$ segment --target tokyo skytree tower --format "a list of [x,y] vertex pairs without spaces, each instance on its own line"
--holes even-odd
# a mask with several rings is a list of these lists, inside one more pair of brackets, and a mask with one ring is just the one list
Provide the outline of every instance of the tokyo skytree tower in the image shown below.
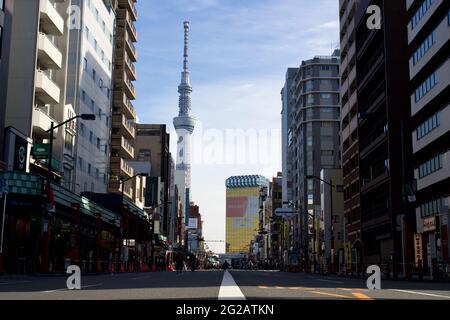
[[191,183],[191,142],[196,120],[191,115],[191,99],[190,95],[192,90],[188,68],[188,52],[189,30],[189,21],[184,21],[184,52],[183,71],[181,74],[181,82],[178,87],[179,97],[179,116],[173,119],[174,126],[178,137],[177,148],[177,155],[175,175],[175,183],[178,187],[179,193],[182,200],[184,210],[189,211],[189,198]]

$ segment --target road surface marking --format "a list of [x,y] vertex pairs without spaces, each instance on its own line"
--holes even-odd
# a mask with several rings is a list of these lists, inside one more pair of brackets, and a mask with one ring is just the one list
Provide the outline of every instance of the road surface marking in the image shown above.
[[137,280],[151,278],[151,276],[140,276],[142,277],[136,277],[130,279],[132,280]]
[[264,289],[268,289],[268,286],[260,286],[257,288]]
[[[73,290],[69,290],[66,288],[61,288],[63,289],[59,289],[43,291],[41,292],[46,293],[51,293],[61,291],[71,291]],[[82,289],[87,288],[93,287],[97,287],[103,285],[103,283],[101,283],[97,284],[89,285],[85,286],[81,286]]]
[[218,299],[221,300],[245,300],[245,296],[244,295],[230,273],[229,273],[227,269],[224,274],[222,282],[220,287]]
[[352,297],[342,295],[334,294],[318,291],[309,291],[312,293],[323,295],[331,296],[341,298],[352,299]]
[[361,300],[374,300],[374,299],[364,294],[356,292],[352,292],[352,294],[356,297]]
[[326,282],[335,283],[342,284],[345,282],[332,280],[322,279],[314,279],[318,281]]
[[421,292],[405,290],[393,289],[391,290],[404,293],[407,293],[421,295],[428,296],[441,298],[450,299],[450,296],[440,295],[427,293]]
[[27,281],[23,280],[25,281],[21,281],[7,282],[0,282],[0,285],[17,284],[24,283],[29,283],[33,281]]
[[337,288],[338,290],[349,291],[368,291],[368,289],[354,288]]

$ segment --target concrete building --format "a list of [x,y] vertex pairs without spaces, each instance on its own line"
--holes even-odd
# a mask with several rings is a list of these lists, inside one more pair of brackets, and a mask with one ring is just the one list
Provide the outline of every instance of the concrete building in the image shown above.
[[[115,13],[110,1],[72,0],[72,10],[76,10],[76,19],[80,20],[79,24],[71,27],[69,49],[70,53],[67,80],[68,89],[66,99],[74,108],[77,114],[87,113],[96,115],[97,121],[80,123],[77,128],[75,153],[77,158],[68,157],[63,166],[63,183],[74,192],[83,192],[106,193],[109,179],[109,162],[111,151],[110,144],[111,128],[112,80],[115,21]],[[132,153],[128,145],[124,145],[125,150]]]
[[[136,131],[135,127],[136,119],[136,112],[133,106],[132,101],[136,99],[136,91],[133,84],[137,77],[136,69],[134,65],[137,59],[137,53],[134,44],[137,40],[137,32],[134,24],[137,19],[137,11],[135,6],[136,0],[114,0],[113,2],[116,14],[116,20],[115,33],[113,43],[114,48],[113,67],[113,76],[114,80],[112,86],[113,96],[112,115],[110,173],[111,177],[108,187],[108,192],[115,193],[120,192],[121,184],[120,180],[130,178],[138,172],[135,172],[128,162],[136,157],[135,146]],[[124,187],[127,197],[132,191],[137,179],[133,179],[125,183]]]
[[356,60],[357,60],[356,43],[356,9],[359,2],[355,0],[339,0],[340,10],[340,38],[341,60],[340,68],[341,82],[341,146],[343,175],[344,179],[345,197],[344,205],[347,225],[347,241],[352,249],[355,262],[362,257],[361,228],[360,189],[359,156],[358,109],[357,79]]
[[251,242],[255,240],[255,236],[257,236],[260,229],[260,223],[261,189],[266,188],[266,191],[269,187],[270,181],[264,177],[259,175],[252,175],[248,176],[235,176],[231,177],[226,180],[226,253],[245,253],[249,252]]
[[151,165],[151,177],[159,177],[160,185],[159,187],[162,193],[162,196],[158,205],[162,208],[158,213],[160,214],[161,230],[162,234],[166,236],[168,235],[170,215],[170,208],[169,201],[170,197],[171,179],[170,163],[171,157],[169,149],[170,135],[168,134],[166,125],[148,124],[137,124],[136,127],[135,154],[135,160],[149,162]]
[[289,153],[292,158],[292,174],[287,179],[292,181],[292,204],[296,211],[290,222],[290,241],[293,254],[298,254],[300,250],[303,257],[310,262],[317,260],[313,245],[314,237],[313,231],[314,227],[313,222],[318,220],[321,210],[319,180],[313,177],[318,177],[322,168],[333,168],[340,166],[340,104],[339,49],[330,56],[317,56],[310,60],[303,61],[298,71],[295,75],[290,88],[290,100],[292,115],[289,143]]
[[[404,257],[408,261],[410,257],[407,249],[403,258],[401,232],[398,232],[398,217],[411,209],[402,192],[402,187],[412,183],[412,173],[411,162],[407,160],[411,152],[411,141],[407,138],[410,131],[410,109],[404,106],[409,106],[407,48],[407,31],[405,27],[407,22],[405,3],[401,1],[371,1],[365,0],[358,3],[355,14],[357,91],[359,150],[357,163],[359,167],[360,181],[360,190],[346,188],[345,199],[349,199],[355,191],[360,193],[361,223],[362,256],[351,256],[356,268],[359,263],[370,264],[378,264],[392,276],[397,275]],[[367,7],[375,3],[380,6],[383,22],[379,29],[368,29],[367,24]],[[360,265],[357,272],[365,272]],[[411,245],[405,242],[405,247]]]
[[[188,210],[190,204],[191,184],[191,142],[196,120],[191,115],[191,96],[192,88],[190,84],[190,77],[188,69],[188,51],[189,21],[184,21],[184,52],[183,71],[181,75],[181,82],[178,88],[179,96],[179,112],[178,117],[174,118],[173,122],[178,136],[177,149],[177,154],[175,174],[175,183],[178,187],[179,194],[182,200],[186,204],[182,207]],[[186,211],[184,215],[187,220],[188,215]]]
[[290,101],[290,96],[291,92],[290,89],[294,76],[298,72],[298,68],[288,68],[286,74],[286,78],[284,86],[281,92],[282,105],[282,109],[281,113],[282,117],[282,171],[284,174],[282,180],[282,198],[283,202],[288,202],[292,200],[292,180],[290,180],[292,177],[292,156],[289,151],[289,139],[292,138],[291,126],[292,120],[292,113]]
[[345,252],[344,248],[345,238],[345,228],[344,199],[342,190],[343,176],[342,169],[338,168],[321,169],[320,177],[322,181],[320,182],[321,202],[320,233],[321,236],[317,244],[321,254],[321,263],[324,270],[330,272],[343,271],[345,260]]
[[[406,219],[405,228],[415,229],[422,242],[422,252],[415,256],[414,263],[415,267],[419,267],[419,260],[427,273],[434,274],[437,263],[448,263],[450,258],[449,236],[450,176],[450,27],[450,2],[442,0],[430,0],[418,1],[407,0],[406,5],[409,21],[407,25],[409,61],[409,79],[411,83],[410,100],[412,120],[412,140],[414,172],[414,177],[417,182],[416,191],[415,214],[410,219]],[[415,226],[407,223],[415,221]],[[408,233],[409,238],[412,234]]]
[[[2,99],[6,132],[4,157],[8,170],[14,170],[46,174],[48,159],[42,160],[35,159],[30,156],[32,145],[47,144],[50,136],[46,132],[50,127],[53,121],[55,125],[75,115],[73,108],[66,101],[69,28],[66,21],[69,4],[65,2],[58,2],[47,0],[34,1],[24,0],[5,1],[6,14],[3,21],[9,24],[10,29],[5,33],[2,64],[1,71],[7,78],[2,78]],[[61,181],[66,148],[73,149],[74,123],[68,123],[66,127],[55,130],[52,162],[53,166],[54,179]]]

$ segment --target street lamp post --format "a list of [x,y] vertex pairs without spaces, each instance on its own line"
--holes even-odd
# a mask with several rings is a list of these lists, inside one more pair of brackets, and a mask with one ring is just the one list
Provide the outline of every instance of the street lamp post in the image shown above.
[[[47,168],[47,192],[49,192],[52,178],[52,166],[53,150],[54,130],[80,117],[83,120],[95,120],[96,116],[93,114],[82,114],[71,118],[55,126],[53,120],[51,123],[50,129],[46,131],[49,135],[49,150]],[[42,242],[43,240],[42,247],[42,268],[45,273],[49,267],[47,266],[49,257],[48,254],[49,240],[49,236],[50,228],[48,227],[47,231],[45,231],[44,224],[44,210],[42,213],[42,225],[43,235]]]
[[52,176],[52,164],[53,148],[54,130],[78,118],[80,118],[83,120],[87,120],[92,121],[96,119],[96,116],[93,114],[83,114],[76,116],[69,119],[55,126],[53,121],[51,122],[51,126],[49,130],[47,130],[47,134],[48,132],[50,136],[49,139],[49,149],[48,164],[47,169],[48,167],[47,174],[48,184],[50,183]]

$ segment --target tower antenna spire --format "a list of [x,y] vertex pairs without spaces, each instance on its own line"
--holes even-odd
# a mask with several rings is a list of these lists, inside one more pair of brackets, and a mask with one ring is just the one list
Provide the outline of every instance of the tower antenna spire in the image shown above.
[[184,72],[187,72],[188,70],[188,53],[189,35],[189,21],[185,21],[184,24],[184,63],[183,68]]

